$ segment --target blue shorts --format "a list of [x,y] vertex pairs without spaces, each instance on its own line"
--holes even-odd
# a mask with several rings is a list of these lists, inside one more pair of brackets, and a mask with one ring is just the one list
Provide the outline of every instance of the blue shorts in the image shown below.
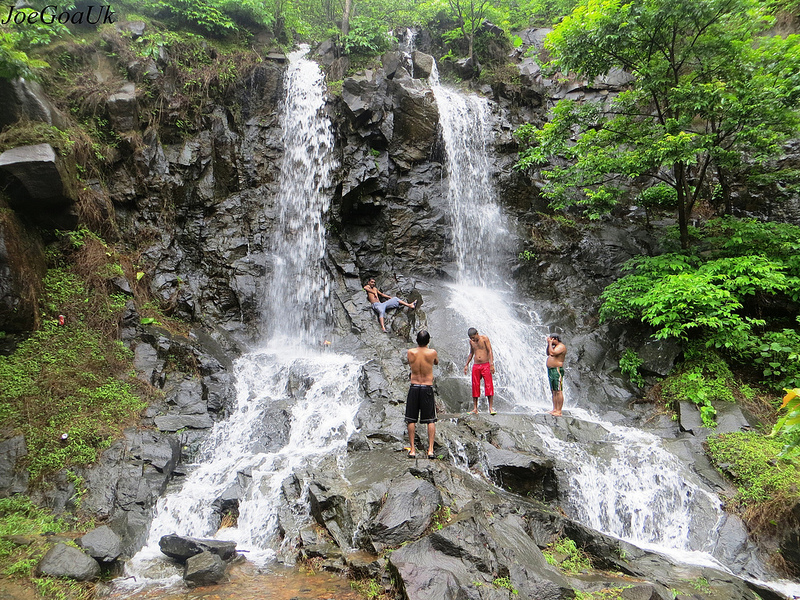
[[399,308],[400,304],[399,299],[394,297],[382,303],[373,303],[372,306],[373,310],[377,313],[379,317],[385,317],[386,311],[391,308]]

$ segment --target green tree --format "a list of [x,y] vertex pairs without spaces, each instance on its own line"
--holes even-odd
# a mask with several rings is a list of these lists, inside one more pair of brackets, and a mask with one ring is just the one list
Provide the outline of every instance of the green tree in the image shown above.
[[772,22],[757,0],[651,0],[624,4],[619,0],[585,0],[548,36],[547,45],[554,58],[550,66],[592,81],[618,68],[632,76],[628,90],[599,103],[582,103],[562,99],[553,110],[551,119],[541,130],[525,125],[516,134],[522,146],[518,169],[542,168],[547,182],[545,192],[554,208],[581,205],[589,217],[596,217],[616,206],[635,186],[642,190],[660,182],[674,188],[682,247],[689,245],[688,218],[698,198],[709,190],[712,174],[727,182],[727,175],[738,168],[743,160],[762,161],[780,151],[781,143],[798,128],[797,100],[800,93],[800,37],[758,37]]
[[468,57],[473,59],[475,37],[477,32],[487,15],[487,11],[491,8],[491,4],[489,0],[447,0],[451,15],[455,20],[457,24],[457,31],[468,44]]

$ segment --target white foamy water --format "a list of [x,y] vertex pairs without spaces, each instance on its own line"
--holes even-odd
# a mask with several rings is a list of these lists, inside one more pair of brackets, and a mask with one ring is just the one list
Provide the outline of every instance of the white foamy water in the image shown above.
[[492,166],[487,149],[490,137],[488,101],[475,95],[465,95],[439,84],[435,68],[430,78],[432,90],[438,105],[441,131],[447,153],[445,169],[448,181],[448,202],[452,227],[453,250],[458,271],[458,282],[483,286],[499,283],[498,260],[508,234],[499,207],[496,202],[491,177]]
[[331,153],[334,141],[330,122],[324,113],[324,76],[316,63],[300,58],[295,53],[285,75],[285,97],[281,116],[284,150],[280,179],[280,191],[275,200],[279,212],[272,241],[273,276],[265,306],[267,333],[271,335],[283,334],[310,343],[319,342],[315,337],[330,320],[330,284],[322,263],[326,248],[324,220],[330,204],[328,191],[331,171],[335,165]]
[[[344,450],[348,439],[355,430],[354,420],[360,400],[359,379],[362,365],[347,355],[323,352],[311,352],[283,347],[270,347],[245,356],[236,362],[237,397],[236,406],[229,418],[216,424],[180,489],[161,498],[156,507],[146,546],[127,564],[128,571],[141,577],[159,579],[163,576],[159,541],[162,536],[174,533],[195,537],[214,538],[236,541],[238,550],[245,551],[250,559],[259,562],[269,560],[274,554],[278,507],[285,502],[280,495],[282,482],[297,469]],[[221,517],[212,504],[232,488],[245,490],[239,504],[238,526],[224,529],[217,537]]]

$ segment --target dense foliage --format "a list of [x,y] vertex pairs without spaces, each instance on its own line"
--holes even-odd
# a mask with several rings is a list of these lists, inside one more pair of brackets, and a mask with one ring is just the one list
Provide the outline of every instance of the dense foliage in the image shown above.
[[554,56],[550,68],[591,81],[617,69],[631,75],[630,89],[597,102],[560,101],[553,110],[549,122],[541,128],[525,125],[516,134],[523,148],[517,167],[524,170],[542,168],[547,182],[545,193],[555,208],[578,205],[592,218],[660,183],[674,190],[669,199],[658,193],[657,198],[674,202],[678,210],[681,245],[689,244],[688,217],[701,195],[709,197],[716,181],[729,205],[729,184],[734,174],[744,169],[745,162],[760,162],[779,151],[783,140],[797,131],[800,90],[800,37],[757,37],[773,23],[757,0],[658,0],[628,4],[615,0],[585,0],[548,35],[547,46]]
[[653,257],[636,257],[624,267],[631,272],[608,286],[602,295],[601,320],[618,319],[637,320],[653,328],[655,337],[702,341],[707,347],[723,351],[736,360],[758,367],[764,384],[776,390],[800,386],[800,329],[796,318],[796,309],[800,299],[800,228],[791,225],[719,217],[692,231],[697,245],[690,251],[677,251]]
[[[114,262],[114,253],[99,238],[83,230],[70,235],[77,246],[75,261],[84,267],[54,264],[45,278],[45,289],[40,308],[43,326],[19,345],[10,356],[0,356],[0,420],[8,427],[24,434],[28,451],[25,461],[32,477],[40,477],[57,471],[66,466],[90,464],[96,460],[100,451],[119,435],[123,427],[133,422],[145,404],[139,389],[141,385],[132,375],[132,352],[110,337],[128,298],[120,293],[109,293],[103,282],[122,275],[122,268]],[[66,315],[65,325],[58,325],[58,315]]]

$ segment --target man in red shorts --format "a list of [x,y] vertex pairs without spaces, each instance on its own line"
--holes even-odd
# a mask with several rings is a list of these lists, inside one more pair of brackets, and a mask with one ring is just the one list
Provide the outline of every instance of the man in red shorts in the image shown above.
[[484,379],[484,391],[488,401],[490,415],[496,414],[493,408],[493,398],[494,394],[492,376],[495,371],[492,347],[488,336],[479,335],[475,328],[468,329],[470,353],[463,371],[466,375],[470,362],[474,359],[472,374],[472,393],[474,405],[473,414],[478,414],[478,400],[480,396],[480,379]]

